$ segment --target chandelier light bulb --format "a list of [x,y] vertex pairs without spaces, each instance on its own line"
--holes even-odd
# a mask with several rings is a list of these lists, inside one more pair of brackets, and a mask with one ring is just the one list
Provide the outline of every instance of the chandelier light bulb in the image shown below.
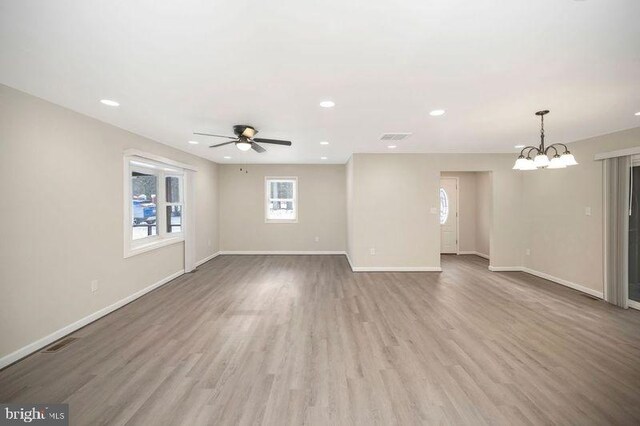
[[556,154],[551,160],[549,165],[548,168],[551,169],[557,169],[566,168],[567,166],[561,158],[560,155]]
[[534,162],[531,158],[527,157],[523,163],[522,161],[520,168],[518,169],[524,171],[537,170],[536,166],[535,166]]
[[541,153],[537,155],[536,154],[534,161],[536,168],[544,168],[549,166],[550,162],[549,158],[545,154]]
[[513,170],[526,170],[528,166],[527,159],[522,155],[520,155],[516,161],[514,165]]
[[534,163],[534,160],[530,159],[532,158],[527,158],[527,162],[525,166],[526,167],[521,170],[537,170],[537,168]]
[[575,159],[573,155],[568,151],[566,151],[566,152],[562,154],[560,158],[566,166],[570,166],[577,165],[578,163]]

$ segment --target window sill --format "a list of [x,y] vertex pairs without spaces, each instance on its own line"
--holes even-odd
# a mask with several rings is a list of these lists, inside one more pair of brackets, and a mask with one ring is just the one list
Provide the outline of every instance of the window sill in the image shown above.
[[177,236],[160,239],[155,241],[144,244],[139,245],[132,248],[125,249],[124,258],[128,258],[160,248],[179,243],[184,241],[184,237],[182,236]]
[[265,219],[265,223],[274,224],[279,224],[277,223],[285,224],[289,224],[298,223],[298,220],[296,219]]

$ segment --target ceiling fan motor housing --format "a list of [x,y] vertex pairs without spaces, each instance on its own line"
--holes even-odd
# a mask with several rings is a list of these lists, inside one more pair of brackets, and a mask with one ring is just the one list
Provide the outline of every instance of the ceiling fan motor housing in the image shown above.
[[246,125],[235,125],[233,126],[234,132],[238,137],[242,136],[246,138],[253,138],[258,131],[254,128],[252,126]]

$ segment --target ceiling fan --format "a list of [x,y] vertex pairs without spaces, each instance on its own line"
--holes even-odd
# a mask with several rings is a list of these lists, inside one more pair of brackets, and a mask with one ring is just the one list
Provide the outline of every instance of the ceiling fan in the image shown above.
[[193,134],[231,139],[231,141],[209,146],[210,148],[214,148],[234,143],[239,150],[243,151],[247,151],[251,149],[259,153],[262,153],[266,151],[263,147],[257,144],[257,142],[261,143],[291,146],[293,142],[273,139],[255,138],[254,137],[258,132],[254,127],[246,125],[234,125],[233,128],[236,137],[196,132]]

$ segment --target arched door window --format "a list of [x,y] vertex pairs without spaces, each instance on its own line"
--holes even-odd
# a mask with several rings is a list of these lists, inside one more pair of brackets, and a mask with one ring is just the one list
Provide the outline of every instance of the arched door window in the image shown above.
[[448,218],[449,212],[449,208],[448,197],[445,190],[442,188],[440,188],[440,225],[445,224]]

